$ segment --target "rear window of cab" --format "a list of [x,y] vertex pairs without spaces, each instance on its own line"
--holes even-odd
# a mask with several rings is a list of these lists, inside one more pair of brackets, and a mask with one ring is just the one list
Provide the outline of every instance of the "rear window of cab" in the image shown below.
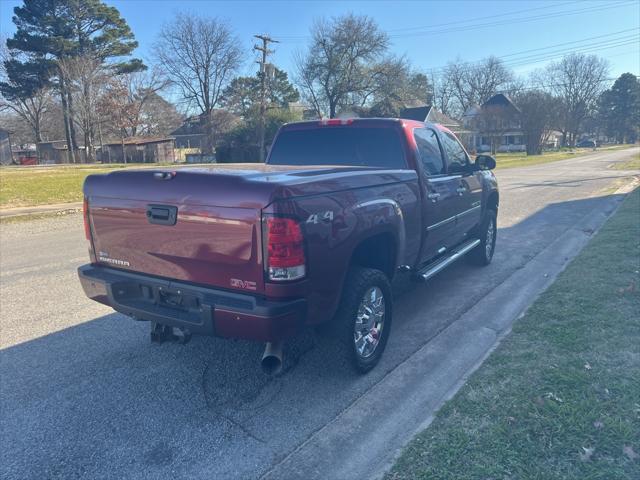
[[349,126],[326,126],[315,128],[310,128],[282,130],[277,137],[270,152],[268,163],[275,165],[298,165],[302,166],[325,165],[364,166],[389,169],[403,169],[407,167],[403,146],[399,131],[395,128],[379,128]]

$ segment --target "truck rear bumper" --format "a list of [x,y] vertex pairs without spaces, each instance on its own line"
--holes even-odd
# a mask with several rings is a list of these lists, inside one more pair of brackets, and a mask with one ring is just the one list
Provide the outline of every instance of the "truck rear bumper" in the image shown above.
[[79,278],[86,295],[91,299],[109,306],[117,311],[140,320],[146,320],[165,325],[187,329],[194,334],[248,339],[267,342],[282,340],[295,334],[304,323],[307,307],[306,300],[270,301],[246,294],[240,294],[173,281],[141,274],[132,273],[106,267],[85,264],[78,269]]

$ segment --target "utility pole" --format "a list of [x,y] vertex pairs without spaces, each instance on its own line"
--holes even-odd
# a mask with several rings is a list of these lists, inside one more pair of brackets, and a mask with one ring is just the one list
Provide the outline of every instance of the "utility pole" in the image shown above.
[[265,129],[266,97],[267,56],[275,51],[268,48],[269,43],[280,43],[266,35],[254,35],[255,38],[259,39],[262,43],[262,45],[254,45],[254,50],[261,52],[261,60],[257,61],[260,66],[261,95],[260,98],[260,120],[259,124],[260,150],[260,161],[264,163],[265,157]]

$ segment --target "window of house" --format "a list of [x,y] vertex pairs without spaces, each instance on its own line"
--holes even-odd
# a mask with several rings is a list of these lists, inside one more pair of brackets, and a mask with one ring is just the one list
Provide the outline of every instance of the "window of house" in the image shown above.
[[441,149],[436,134],[433,130],[424,128],[414,129],[414,136],[416,143],[419,156],[425,172],[429,175],[436,175],[444,173],[444,164]]

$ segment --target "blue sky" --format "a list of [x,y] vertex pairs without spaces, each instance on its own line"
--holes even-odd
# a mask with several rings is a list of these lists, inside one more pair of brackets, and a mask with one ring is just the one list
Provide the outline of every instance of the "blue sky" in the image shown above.
[[[490,55],[501,57],[520,75],[543,66],[552,58],[574,50],[601,55],[609,60],[613,78],[626,71],[640,73],[640,0],[576,1],[425,1],[326,1],[322,2],[302,1],[277,2],[188,0],[107,0],[108,4],[116,6],[130,25],[140,45],[136,54],[149,62],[151,47],[162,24],[171,21],[177,11],[223,18],[230,24],[247,51],[244,73],[255,71],[252,34],[267,33],[281,41],[272,60],[279,67],[292,72],[292,55],[297,50],[304,49],[310,26],[316,18],[350,12],[371,15],[391,36],[393,52],[407,56],[415,67],[422,70],[436,69],[459,57],[467,61],[474,61]],[[15,31],[11,19],[13,7],[23,2],[15,0],[0,0],[0,34],[9,36]]]

